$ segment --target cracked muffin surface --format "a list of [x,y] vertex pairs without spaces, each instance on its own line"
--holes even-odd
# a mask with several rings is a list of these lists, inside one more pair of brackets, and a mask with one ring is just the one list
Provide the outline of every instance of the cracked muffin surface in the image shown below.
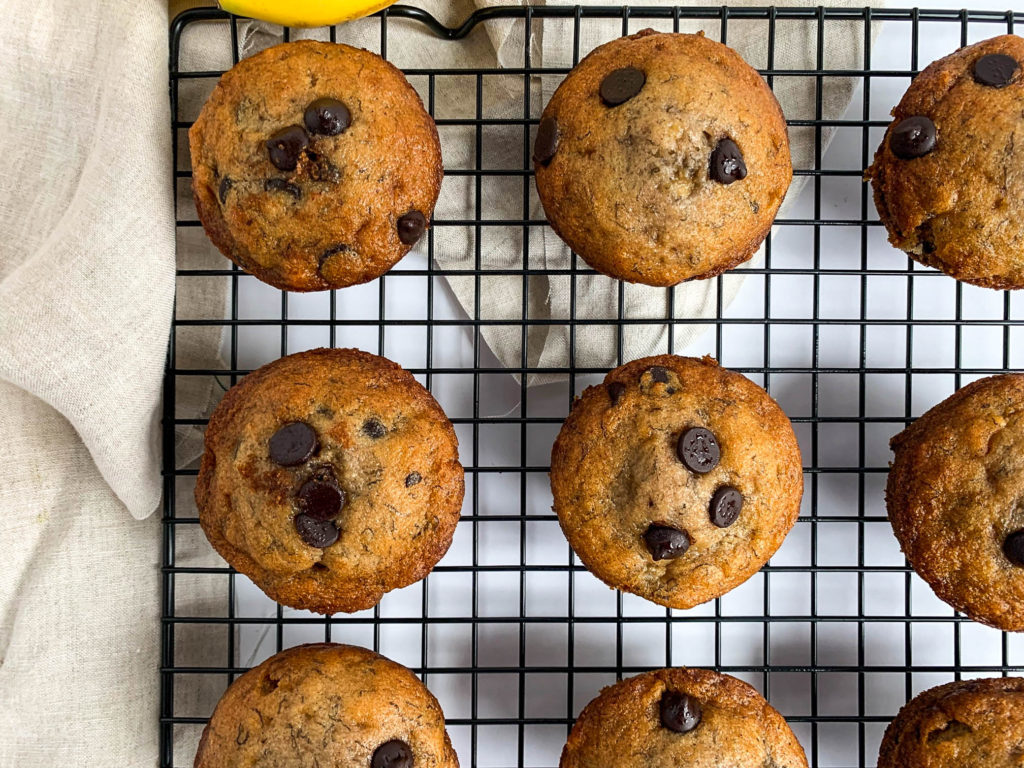
[[993,376],[971,383],[931,409],[890,442],[895,455],[885,491],[889,518],[907,560],[939,597],[974,620],[1005,630],[1024,631],[1024,373]]
[[880,749],[878,768],[1020,768],[1024,762],[1024,680],[1017,677],[960,681],[938,686],[919,694],[903,707],[887,728]]
[[642,768],[667,765],[691,768],[806,768],[807,764],[803,750],[784,718],[749,684],[728,675],[692,668],[676,668],[651,671],[609,686],[584,708],[571,732],[560,761],[560,768]]
[[433,397],[409,373],[387,359],[353,349],[320,349],[286,356],[251,373],[227,392],[210,418],[195,493],[202,530],[221,556],[279,603],[320,613],[351,612],[375,606],[384,593],[422,579],[448,550],[460,515],[464,484],[454,429]]
[[537,189],[552,228],[594,269],[621,280],[663,286],[716,275],[749,259],[764,240],[792,179],[787,129],[781,108],[765,82],[734,50],[700,35],[661,33],[647,30],[600,46],[582,60],[561,83],[542,114],[534,150]]
[[429,225],[443,175],[438,131],[415,91],[399,70],[374,53],[344,45],[306,40],[280,44],[245,59],[223,75],[189,132],[195,206],[208,236],[227,257],[268,284],[292,291],[314,291],[363,283],[381,276],[409,251]]
[[366,768],[458,768],[458,761],[446,731],[443,713],[435,697],[410,670],[388,659],[363,648],[334,643],[297,646],[279,653],[237,678],[223,695],[203,733],[194,763],[195,768],[311,768],[315,766],[348,766]]
[[772,557],[798,518],[803,485],[800,451],[789,419],[765,391],[745,377],[720,367],[714,360],[664,355],[633,361],[610,372],[601,385],[588,387],[575,403],[554,444],[551,462],[551,482],[555,511],[571,546],[587,568],[606,584],[669,607],[685,609],[720,596],[750,578]]
[[914,81],[892,113],[893,119],[866,175],[872,182],[876,206],[892,244],[922,264],[934,267],[963,282],[996,289],[1024,288],[1024,177],[1024,39],[1013,35],[1003,35],[968,46],[927,66]]

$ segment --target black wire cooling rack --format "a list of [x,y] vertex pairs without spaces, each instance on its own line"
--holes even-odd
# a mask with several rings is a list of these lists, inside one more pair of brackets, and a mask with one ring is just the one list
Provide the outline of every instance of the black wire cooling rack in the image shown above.
[[[210,712],[188,708],[198,691],[216,696],[252,661],[243,652],[257,632],[269,653],[309,639],[355,641],[396,657],[419,673],[441,699],[463,765],[484,768],[553,766],[575,716],[602,685],[649,668],[683,664],[713,668],[748,679],[788,717],[814,766],[873,766],[881,732],[898,707],[922,688],[961,676],[997,676],[1024,672],[1024,647],[1016,638],[977,626],[936,601],[907,567],[890,533],[881,499],[888,459],[887,438],[963,382],[1023,365],[1024,305],[1009,295],[961,285],[888,249],[860,172],[868,165],[896,98],[917,71],[924,37],[946,35],[954,47],[1015,28],[1012,12],[796,8],[503,7],[479,11],[453,29],[420,10],[396,5],[366,23],[379,25],[379,52],[387,57],[389,32],[397,24],[421,24],[454,47],[486,25],[511,23],[524,32],[521,68],[406,70],[433,114],[436,94],[453,78],[469,78],[477,96],[472,117],[438,117],[439,130],[466,129],[476,147],[470,167],[449,169],[445,179],[468,180],[475,193],[474,215],[468,220],[435,220],[422,267],[403,265],[365,289],[377,294],[376,310],[356,317],[335,291],[317,318],[296,311],[297,297],[278,292],[254,314],[243,307],[245,274],[219,260],[215,269],[178,264],[178,306],[200,280],[220,281],[228,298],[225,317],[175,317],[167,368],[164,414],[164,525],[161,687],[161,766],[192,765],[182,734],[197,736]],[[537,30],[555,24],[570,37],[575,61],[586,25],[610,18],[622,34],[651,26],[669,30],[696,19],[724,43],[738,24],[760,24],[767,38],[766,79],[809,78],[816,84],[815,115],[789,123],[817,137],[813,161],[795,173],[806,178],[805,205],[787,213],[766,245],[763,264],[743,273],[757,287],[755,304],[728,308],[717,277],[717,312],[698,348],[765,385],[780,400],[795,424],[804,453],[806,492],[801,519],[777,557],[743,588],[692,612],[668,611],[599,587],[573,557],[548,506],[534,502],[547,483],[547,449],[574,395],[606,371],[575,365],[575,337],[594,320],[577,313],[576,279],[591,272],[577,259],[561,273],[574,287],[568,320],[532,319],[528,307],[529,278],[546,273],[529,258],[530,231],[547,225],[530,217],[530,147],[541,107],[528,84],[533,76],[559,77],[568,70],[532,66],[531,42]],[[383,606],[352,616],[319,617],[276,607],[253,615],[242,606],[243,579],[225,567],[182,564],[182,542],[201,540],[191,499],[195,468],[177,468],[175,430],[206,423],[179,413],[176,395],[200,379],[228,386],[249,371],[248,333],[257,327],[276,334],[275,353],[296,352],[293,331],[315,329],[330,346],[357,345],[387,356],[395,335],[419,334],[422,362],[405,365],[435,391],[454,377],[463,379],[472,409],[450,415],[461,437],[468,495],[454,550],[399,608]],[[500,275],[522,277],[523,320],[489,320],[480,309],[481,282],[494,272],[484,268],[477,236],[473,268],[445,271],[434,261],[435,234],[445,226],[470,226],[478,234],[511,222],[489,220],[480,205],[482,187],[496,174],[521,180],[523,258]],[[209,8],[180,14],[170,29],[170,89],[179,239],[199,231],[188,200],[187,130],[191,118],[178,113],[183,88],[210,87],[221,70],[182,71],[179,58],[186,34],[201,25],[220,25],[237,61],[243,21]],[[542,368],[527,365],[526,333],[545,323],[568,326],[570,367]],[[816,67],[776,69],[776,29],[784,23],[802,23],[815,42]],[[182,333],[197,329],[224,333],[226,367],[191,368],[179,363]],[[520,118],[489,116],[480,101],[485,82],[495,76],[522,78],[524,100]],[[520,130],[524,161],[520,169],[489,170],[483,136],[495,126]],[[905,67],[873,70],[872,24],[881,21],[906,28]],[[837,24],[854,25],[863,50],[863,64],[843,71],[825,69],[827,34]],[[503,367],[490,355],[480,334],[501,323],[522,330],[521,365]],[[448,277],[474,280],[476,302],[469,315],[438,315],[439,296]],[[836,77],[856,79],[854,105],[839,119],[823,118],[823,86]],[[422,316],[410,318],[395,309],[396,282],[410,278],[422,289]],[[440,347],[453,329],[466,334],[473,354],[468,368],[443,362]],[[842,168],[823,165],[822,132],[833,128],[855,161]],[[556,411],[526,383],[526,374],[564,374]],[[498,375],[520,401],[512,412],[493,414],[485,402]],[[622,285],[616,327],[620,360],[627,324],[666,324],[666,317],[624,317]],[[221,589],[214,605],[190,606],[189,596],[198,579]],[[487,460],[491,439],[515,445],[519,463]],[[193,650],[208,629],[224,651],[216,662]],[[555,589],[559,600],[538,606],[532,597],[539,582]],[[783,257],[778,242],[792,232],[803,258]],[[752,334],[759,352],[736,358],[736,339]],[[897,82],[896,97],[871,98],[877,84]],[[694,353],[676,344],[677,319],[668,330],[668,352]],[[837,207],[829,187],[846,185]],[[497,602],[492,581],[504,578]],[[875,298],[884,281],[885,304]]]

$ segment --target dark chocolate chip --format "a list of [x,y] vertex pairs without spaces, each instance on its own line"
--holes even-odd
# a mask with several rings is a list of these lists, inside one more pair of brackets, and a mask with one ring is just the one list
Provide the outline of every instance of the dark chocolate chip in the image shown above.
[[975,63],[973,69],[973,75],[976,82],[983,85],[998,88],[1004,87],[1011,82],[1019,66],[1018,62],[1010,56],[1003,54],[989,54],[979,58]]
[[557,119],[553,117],[548,117],[541,120],[535,139],[533,158],[534,162],[546,166],[554,156],[557,149],[559,137],[559,129]]
[[333,478],[329,477],[324,479],[314,478],[306,481],[300,488],[297,495],[298,506],[304,514],[319,520],[326,520],[336,517],[345,503],[346,496],[343,490],[339,488]]
[[291,422],[279,428],[269,440],[269,446],[270,458],[276,463],[283,466],[295,466],[306,462],[316,451],[318,447],[317,435],[311,426],[303,422]]
[[626,389],[626,385],[620,382],[613,382],[607,385],[607,389],[612,406],[616,406]]
[[339,537],[339,530],[332,521],[318,519],[308,514],[300,513],[294,517],[294,525],[299,535],[305,543],[312,547],[319,548],[325,548],[336,542]]
[[419,472],[413,471],[406,476],[405,481],[405,486],[410,487],[415,485],[421,482],[422,478]]
[[293,171],[297,166],[300,155],[309,145],[309,140],[306,132],[300,125],[292,125],[276,131],[266,142],[270,160],[274,166],[280,170],[287,171]]
[[925,116],[918,115],[906,118],[895,125],[891,130],[889,141],[890,148],[895,155],[902,159],[912,159],[921,157],[929,153],[936,147],[936,128],[931,119]]
[[218,189],[218,196],[222,205],[226,203],[227,196],[234,184],[233,180],[229,177],[225,176],[220,181]]
[[702,474],[709,472],[718,465],[720,458],[720,448],[714,435],[710,430],[700,427],[693,427],[683,432],[677,443],[677,456],[687,468],[694,472]]
[[421,212],[413,210],[405,214],[398,219],[397,225],[398,235],[401,242],[407,245],[414,245],[421,237],[426,227],[426,217]]
[[746,178],[747,172],[742,153],[734,141],[728,138],[721,138],[711,155],[709,170],[710,177],[716,182],[727,185]]
[[294,184],[289,182],[284,179],[276,178],[269,178],[264,183],[264,190],[270,192],[275,192],[277,191],[287,193],[296,199],[300,199],[302,195],[301,188]]
[[686,733],[693,730],[700,724],[702,716],[702,708],[699,701],[693,697],[681,692],[667,690],[663,693],[660,703],[660,717],[662,725],[667,729],[679,733]]
[[634,67],[625,67],[614,70],[602,80],[599,90],[602,101],[608,106],[617,106],[631,99],[639,93],[646,81],[645,73]]
[[713,495],[710,504],[709,512],[711,521],[716,527],[725,528],[729,527],[737,520],[743,505],[743,496],[738,490],[731,486],[721,486]]
[[649,369],[651,376],[652,382],[663,383],[668,383],[669,379],[667,369],[661,366],[654,366]]
[[352,250],[348,245],[340,244],[327,249],[319,256],[318,263],[318,271],[322,271],[328,259],[340,253],[350,252]]
[[378,439],[384,436],[386,432],[386,430],[382,422],[374,417],[365,421],[362,426],[362,432],[367,436],[374,439]]
[[412,750],[408,744],[402,740],[394,739],[383,744],[375,750],[371,762],[371,768],[412,768],[414,763]]
[[652,557],[656,562],[665,559],[674,559],[683,555],[688,549],[690,545],[690,538],[686,532],[672,527],[660,524],[651,524],[644,534],[643,538]]
[[306,129],[312,134],[331,136],[339,134],[348,128],[351,122],[351,115],[349,110],[343,102],[333,98],[326,97],[317,99],[308,105],[304,113],[304,121]]
[[1005,540],[1003,546],[1004,553],[1011,563],[1019,567],[1024,567],[1024,529],[1022,529],[1010,534]]

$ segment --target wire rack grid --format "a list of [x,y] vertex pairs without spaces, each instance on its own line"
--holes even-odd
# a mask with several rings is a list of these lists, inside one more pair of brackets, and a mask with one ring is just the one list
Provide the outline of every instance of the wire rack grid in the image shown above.
[[[890,436],[955,388],[983,375],[1024,367],[1024,302],[1009,294],[975,289],[918,266],[888,247],[861,176],[888,122],[887,112],[922,65],[962,44],[1015,29],[1013,12],[798,8],[506,7],[479,11],[453,29],[415,8],[395,6],[364,23],[379,25],[379,52],[388,58],[389,28],[420,24],[455,47],[491,24],[511,23],[523,32],[521,68],[405,69],[442,132],[468,130],[476,149],[469,165],[446,169],[446,182],[461,180],[475,192],[472,218],[437,218],[422,250],[370,285],[323,294],[313,311],[304,297],[268,289],[234,267],[178,265],[178,305],[201,280],[221,285],[229,296],[224,317],[175,316],[165,386],[163,606],[161,676],[161,766],[191,766],[194,739],[210,714],[209,703],[243,670],[284,647],[315,640],[354,642],[387,654],[418,672],[441,700],[462,765],[484,768],[553,766],[579,709],[605,684],[650,668],[683,664],[709,667],[747,679],[787,716],[814,766],[870,766],[886,722],[916,691],[953,678],[1024,672],[1024,642],[970,622],[940,603],[908,568],[889,530],[882,500]],[[776,558],[746,585],[691,612],[665,610],[603,587],[579,565],[557,528],[547,487],[547,451],[575,395],[606,372],[576,364],[576,334],[596,322],[579,312],[578,277],[593,274],[577,257],[560,274],[572,287],[568,319],[534,319],[529,306],[530,277],[551,273],[530,262],[530,232],[547,224],[530,216],[533,180],[529,157],[541,104],[531,93],[530,78],[564,76],[567,69],[531,65],[536,30],[556,27],[570,37],[577,62],[586,25],[611,18],[623,35],[650,25],[668,31],[697,20],[724,43],[737,25],[760,25],[767,37],[766,79],[801,78],[815,82],[815,116],[790,120],[791,129],[815,133],[814,161],[794,171],[807,185],[766,242],[762,263],[744,270],[744,287],[732,305],[723,300],[728,275],[716,278],[717,307],[706,333],[684,348],[669,289],[667,316],[624,316],[626,286],[619,284],[619,312],[612,322],[620,364],[627,324],[669,325],[665,352],[711,355],[768,388],[792,417],[804,455],[806,490],[800,521]],[[457,427],[467,479],[466,501],[452,550],[424,582],[391,594],[370,612],[322,617],[270,605],[247,580],[220,563],[195,565],[183,555],[188,542],[201,539],[193,503],[194,465],[181,467],[175,431],[206,423],[180,414],[175,396],[201,379],[228,386],[268,359],[317,345],[358,346],[398,360],[432,390]],[[182,90],[194,86],[209,89],[224,69],[181,69],[180,54],[190,29],[219,24],[237,63],[242,20],[209,8],[184,12],[171,27],[170,86],[179,239],[202,231],[188,204],[187,115],[180,110]],[[523,315],[515,321],[489,319],[480,299],[482,282],[496,273],[521,279]],[[570,365],[547,369],[527,363],[527,334],[545,323],[568,327]],[[776,68],[776,31],[786,24],[802,24],[815,41],[817,65],[809,70]],[[473,269],[443,269],[435,259],[435,231],[458,225],[476,232]],[[480,201],[484,187],[496,175],[521,182],[522,216],[514,222],[489,219]],[[852,69],[826,70],[826,34],[834,24],[855,25],[863,47],[863,65]],[[184,337],[198,328],[223,334],[225,365],[198,369],[179,362]],[[522,79],[522,117],[488,115],[480,97],[489,77]],[[490,270],[485,265],[486,233],[511,226],[522,233],[522,261],[510,269]],[[521,131],[522,165],[512,169],[488,168],[485,136],[493,128]],[[436,95],[454,78],[469,78],[477,95],[469,116],[435,115]],[[521,330],[520,365],[499,364],[481,337],[484,329],[505,324]],[[823,118],[823,88],[832,78],[854,78],[857,95],[841,119]],[[446,279],[472,279],[475,304],[464,312],[450,299]],[[882,21],[900,32],[900,42],[885,46],[873,40],[872,24]],[[562,380],[542,387],[527,387],[527,374],[562,374]],[[188,598],[200,583],[217,599],[198,608]],[[821,138],[835,128],[836,142],[827,154]]]

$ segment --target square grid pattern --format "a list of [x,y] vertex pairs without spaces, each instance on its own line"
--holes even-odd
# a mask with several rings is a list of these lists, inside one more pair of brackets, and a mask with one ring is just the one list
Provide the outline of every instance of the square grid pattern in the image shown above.
[[[185,706],[191,690],[220,691],[244,669],[293,644],[330,640],[369,646],[414,669],[440,699],[463,767],[498,768],[554,767],[574,718],[603,685],[650,668],[683,664],[726,671],[753,684],[789,719],[814,766],[873,766],[883,728],[903,703],[924,688],[956,678],[1024,673],[1024,641],[970,622],[941,603],[906,565],[887,522],[883,494],[891,435],[958,387],[984,375],[1024,367],[1024,296],[972,288],[916,264],[888,246],[862,175],[888,123],[888,112],[921,66],[958,46],[1015,29],[1015,14],[979,11],[801,9],[508,7],[481,12],[451,31],[417,9],[395,6],[364,23],[379,25],[379,53],[388,57],[389,26],[420,23],[453,46],[488,24],[517,24],[524,42],[521,68],[405,70],[443,134],[453,130],[476,146],[467,164],[447,169],[445,181],[473,192],[468,218],[438,216],[427,238],[389,274],[367,285],[322,294],[292,295],[265,286],[217,257],[208,264],[178,264],[178,303],[200,284],[221,286],[228,298],[225,317],[175,316],[166,375],[161,754],[163,768],[192,765],[193,755],[174,752],[182,731],[199,731],[210,713]],[[619,315],[610,321],[577,316],[576,279],[591,272],[579,258],[558,275],[574,287],[568,319],[533,319],[530,307],[531,277],[550,274],[530,263],[530,232],[547,225],[530,215],[533,185],[529,154],[541,108],[530,79],[563,77],[568,70],[531,65],[531,38],[548,24],[571,36],[576,61],[585,24],[614,19],[624,34],[649,26],[668,31],[698,19],[723,43],[736,25],[759,25],[768,39],[767,60],[756,64],[771,85],[778,78],[810,78],[817,94],[815,117],[790,120],[790,128],[815,132],[814,162],[794,172],[807,182],[775,229],[735,301],[726,306],[718,277],[716,316],[696,342],[676,345],[680,319],[669,323],[664,351],[712,356],[767,388],[793,420],[804,457],[806,491],[800,520],[772,562],[742,587],[691,611],[671,611],[606,588],[580,565],[557,527],[547,479],[550,446],[574,396],[606,372],[576,365],[576,331],[586,325],[609,325],[621,359],[627,324],[662,326],[675,315],[670,288],[664,316],[623,317],[626,286],[618,284]],[[192,495],[195,465],[177,466],[175,429],[206,424],[177,412],[176,393],[201,381],[227,387],[257,366],[288,353],[321,346],[355,346],[395,359],[431,389],[457,428],[466,475],[466,500],[452,549],[426,581],[390,594],[372,611],[326,617],[279,607],[225,564],[196,566],[181,562],[183,542],[201,540]],[[236,62],[242,20],[204,8],[183,13],[172,26],[170,72],[179,242],[202,237],[189,197],[187,130],[195,116],[178,109],[184,89],[211,89],[222,70],[181,71],[178,59],[192,26],[218,24]],[[782,24],[801,24],[816,41],[817,67],[804,70],[775,68],[775,35]],[[527,364],[527,335],[547,323],[568,328],[569,367],[541,368]],[[519,320],[491,319],[480,301],[482,285],[495,276],[521,278],[523,310]],[[863,40],[863,66],[843,71],[823,69],[829,25],[856,25]],[[435,235],[444,227],[468,228],[476,237],[472,268],[444,270],[434,258]],[[490,78],[520,78],[523,97],[521,117],[488,115],[482,95]],[[179,353],[198,332],[222,333],[225,367],[180,367]],[[516,185],[523,200],[521,220],[491,219],[480,201],[498,178]],[[505,324],[521,331],[521,363],[501,365],[482,340],[483,329]],[[856,79],[856,96],[841,120],[822,118],[822,88],[832,76]],[[518,168],[492,168],[486,154],[492,128],[521,136],[523,161]],[[483,253],[491,234],[522,238],[522,259],[510,268],[486,269]],[[436,93],[460,78],[472,81],[476,98],[457,115],[436,115]],[[188,653],[209,630],[224,639],[224,657],[214,665]],[[189,590],[202,582],[222,586],[223,600],[198,608],[189,604]],[[476,300],[466,310],[454,303],[446,279],[472,280]],[[561,374],[556,382],[527,388],[524,374]],[[836,138],[826,154],[821,132],[833,128]],[[883,46],[870,32],[884,20]]]

